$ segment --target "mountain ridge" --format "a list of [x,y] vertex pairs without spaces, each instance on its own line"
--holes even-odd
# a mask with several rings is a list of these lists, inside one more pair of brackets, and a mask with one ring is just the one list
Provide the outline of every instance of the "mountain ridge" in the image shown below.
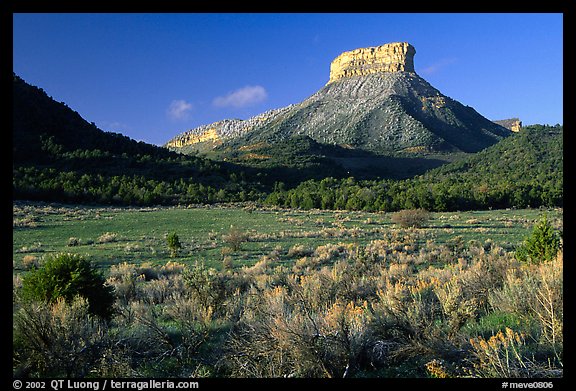
[[[132,140],[124,135],[101,131],[63,103],[54,102],[42,89],[29,85],[15,75],[13,91],[13,166],[12,191],[13,199],[98,204],[139,205],[167,205],[247,201],[266,202],[281,206],[384,210],[388,211],[419,206],[435,210],[452,210],[518,207],[562,206],[563,190],[562,126],[528,126],[492,146],[474,154],[467,154],[452,163],[426,161],[427,168],[437,168],[422,174],[421,157],[380,156],[375,158],[364,151],[319,143],[306,136],[296,136],[274,145],[252,145],[238,151],[259,161],[268,153],[283,161],[289,160],[290,165],[271,167],[266,165],[249,167],[174,153],[160,147]],[[365,159],[375,166],[365,175],[356,167],[352,171],[354,159]],[[313,187],[328,185],[333,189],[326,199]],[[335,164],[327,155],[338,155],[348,166]],[[386,170],[392,170],[394,175],[387,175]],[[287,194],[280,189],[291,189]]]
[[[395,43],[372,48],[357,49],[340,55],[332,63],[329,83],[301,102],[267,112],[245,120],[221,121],[192,129],[174,137],[164,145],[172,150],[195,144],[199,141],[197,150],[235,148],[262,142],[275,142],[295,136],[307,135],[317,142],[363,149],[371,152],[387,154],[404,151],[449,151],[476,152],[510,135],[509,130],[485,118],[472,108],[444,95],[416,73],[413,68],[413,47],[407,43]],[[210,136],[210,144],[201,144],[206,136]]]

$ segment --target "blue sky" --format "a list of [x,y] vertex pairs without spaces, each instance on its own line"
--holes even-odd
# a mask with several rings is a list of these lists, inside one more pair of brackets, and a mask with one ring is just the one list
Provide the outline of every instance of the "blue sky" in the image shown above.
[[245,118],[304,100],[325,85],[329,77],[330,62],[343,51],[401,41],[409,42],[416,48],[415,71],[444,94],[474,108],[488,119],[520,118],[524,124],[563,124],[563,15],[556,13],[485,14],[397,13],[361,13],[197,14],[126,14],[65,14],[13,14],[13,68],[15,73],[31,84],[41,87],[56,100],[64,102],[89,122],[95,122],[101,129],[122,133],[134,139],[161,145],[177,134],[195,127],[227,118]]

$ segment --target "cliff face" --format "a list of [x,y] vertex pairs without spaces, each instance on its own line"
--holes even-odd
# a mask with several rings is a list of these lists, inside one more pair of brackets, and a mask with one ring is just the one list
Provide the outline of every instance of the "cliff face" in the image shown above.
[[252,131],[258,127],[267,123],[288,110],[293,106],[288,106],[283,108],[268,111],[245,120],[235,119],[228,119],[205,125],[189,130],[173,138],[166,143],[164,147],[175,149],[197,144],[206,144],[206,148],[210,149],[226,140],[236,138]]
[[522,128],[522,121],[519,120],[521,119],[515,118],[510,118],[512,119],[499,120],[495,120],[494,122],[512,131],[513,132],[519,132]]
[[386,72],[415,72],[414,67],[414,56],[416,52],[414,47],[408,43],[404,42],[400,43],[392,43],[383,45],[376,47],[362,48],[342,53],[331,62],[329,83],[330,83],[342,78],[354,76],[363,76],[375,73]]

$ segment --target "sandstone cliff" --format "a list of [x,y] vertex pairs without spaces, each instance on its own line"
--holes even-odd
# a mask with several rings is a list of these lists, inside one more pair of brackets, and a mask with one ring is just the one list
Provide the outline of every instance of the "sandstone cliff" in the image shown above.
[[510,118],[512,119],[499,120],[495,120],[494,122],[514,132],[519,132],[522,128],[522,121],[518,118]]
[[342,53],[332,61],[330,68],[330,76],[329,83],[344,77],[361,76],[383,72],[415,72],[414,67],[414,62],[415,48],[407,42],[393,43],[383,45],[376,47],[362,48]]

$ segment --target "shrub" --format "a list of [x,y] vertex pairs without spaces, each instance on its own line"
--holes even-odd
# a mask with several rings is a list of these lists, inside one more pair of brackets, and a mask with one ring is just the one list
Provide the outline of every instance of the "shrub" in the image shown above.
[[549,362],[560,362],[563,348],[563,255],[561,251],[558,258],[552,261],[538,265],[524,265],[518,270],[508,273],[503,287],[490,293],[489,297],[491,306],[497,311],[516,317],[520,323],[530,326],[531,339],[538,344],[537,349],[542,351],[544,355],[548,355]]
[[223,270],[232,270],[234,266],[234,262],[232,257],[230,256],[224,256],[223,260],[222,261],[222,266]]
[[222,304],[226,292],[222,282],[216,270],[208,267],[201,263],[196,262],[196,263],[183,271],[183,279],[186,286],[188,288],[190,297],[200,306],[206,308],[211,307],[215,308]]
[[223,241],[228,244],[233,251],[237,251],[240,250],[242,243],[248,241],[248,235],[237,227],[232,226],[226,235],[222,236]]
[[95,367],[102,356],[102,352],[107,343],[107,336],[104,325],[96,318],[89,314],[89,306],[86,299],[77,296],[68,304],[63,298],[59,298],[52,304],[34,302],[24,303],[14,315],[13,326],[13,344],[15,376],[62,377],[85,377]]
[[74,237],[70,237],[67,245],[70,247],[78,246],[80,244],[80,240],[78,238]]
[[113,233],[107,232],[103,234],[97,239],[98,243],[102,244],[105,243],[116,242],[118,238],[116,233]]
[[22,260],[22,265],[25,270],[36,268],[39,266],[38,259],[36,256],[30,255],[25,255]]
[[181,243],[180,243],[178,235],[176,233],[172,233],[168,235],[166,239],[168,247],[171,253],[171,257],[173,258],[177,256],[178,252],[182,247]]
[[289,258],[301,258],[307,256],[311,256],[314,252],[313,250],[306,247],[302,244],[296,244],[289,249],[287,254]]
[[471,372],[474,377],[499,377],[506,378],[531,377],[538,374],[534,368],[534,364],[524,355],[525,345],[525,340],[522,335],[506,327],[505,332],[500,331],[487,340],[482,337],[475,338],[471,338],[470,341],[476,361]]
[[561,246],[561,241],[560,236],[550,223],[545,215],[533,228],[531,235],[526,238],[523,244],[516,252],[516,258],[523,262],[527,262],[536,264],[552,260],[555,258]]
[[431,216],[430,212],[426,210],[422,209],[412,209],[408,210],[403,210],[396,212],[392,215],[392,222],[399,224],[402,228],[414,227],[418,228],[423,226],[426,222],[430,220]]
[[76,295],[87,299],[90,313],[97,315],[108,320],[112,314],[112,305],[114,301],[113,288],[105,284],[105,278],[93,268],[88,260],[76,254],[57,254],[46,259],[42,267],[27,274],[23,279],[22,295],[24,299],[51,303],[55,303],[59,298],[63,298],[67,302],[71,302]]

